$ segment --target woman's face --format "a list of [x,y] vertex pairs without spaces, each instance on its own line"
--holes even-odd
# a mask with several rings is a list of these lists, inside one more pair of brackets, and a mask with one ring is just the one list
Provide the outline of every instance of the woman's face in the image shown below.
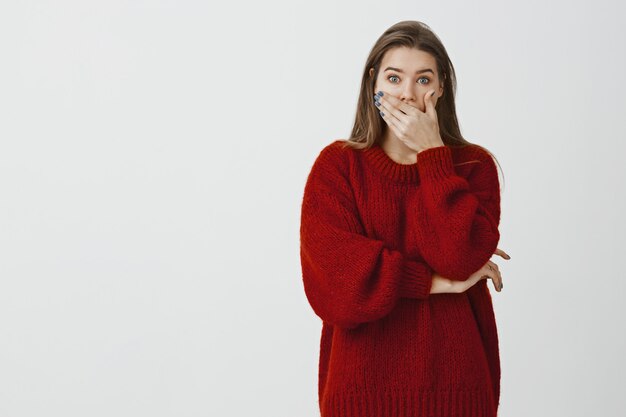
[[[392,95],[413,106],[425,111],[424,95],[434,89],[433,104],[436,104],[438,98],[443,95],[443,84],[437,73],[436,59],[429,53],[412,48],[402,46],[391,49],[384,54],[375,84],[375,92],[382,91],[386,94]],[[373,76],[373,69],[370,69],[370,76]]]

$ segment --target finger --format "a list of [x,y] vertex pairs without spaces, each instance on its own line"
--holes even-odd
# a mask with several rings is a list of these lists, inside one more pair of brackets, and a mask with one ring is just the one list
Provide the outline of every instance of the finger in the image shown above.
[[510,257],[507,253],[502,250],[498,248],[497,248],[494,253],[495,254],[500,256],[504,258],[505,259],[510,259]]
[[492,272],[494,276],[494,288],[495,286],[497,291],[501,291],[502,287],[502,277],[501,273],[497,264],[493,263],[492,264],[492,268],[493,266]]
[[405,123],[404,119],[407,115],[398,109],[390,102],[381,97],[377,100],[378,102],[378,108],[386,114],[391,115],[389,120],[396,119],[398,126]]
[[500,286],[499,277],[497,273],[498,272],[492,271],[491,270],[489,275],[487,275],[488,280],[489,279],[491,279],[495,290],[498,291],[500,291]]
[[495,271],[490,271],[490,273],[482,276],[481,278],[489,280],[491,280],[494,288],[497,291],[499,291],[499,284],[497,278],[497,273],[493,272]]
[[511,258],[510,257],[507,253],[502,250],[498,248],[497,248],[494,253],[502,257],[507,260]]
[[484,277],[488,278],[486,279],[491,279],[495,290],[499,292],[498,272],[496,266],[493,262],[489,261],[485,264],[484,268],[486,272],[485,273]]
[[498,291],[502,291],[501,290],[503,286],[502,281],[502,276],[498,265],[491,261],[488,261],[488,263],[491,268],[491,275],[492,273],[494,277],[493,280],[494,284],[494,288]]
[[387,101],[395,108],[403,112],[403,114],[416,115],[420,112],[421,114],[421,110],[404,102],[396,97],[390,94],[384,94],[380,98]]
[[434,96],[435,90],[430,90],[432,91],[427,92],[425,96],[424,103],[425,101],[425,112],[431,119],[436,120],[437,120],[437,115],[434,104]]
[[383,111],[379,111],[379,113],[383,119],[392,130],[394,132],[395,136],[401,140],[402,140],[403,134],[398,125],[397,126],[398,122],[396,118],[390,117],[387,113]]

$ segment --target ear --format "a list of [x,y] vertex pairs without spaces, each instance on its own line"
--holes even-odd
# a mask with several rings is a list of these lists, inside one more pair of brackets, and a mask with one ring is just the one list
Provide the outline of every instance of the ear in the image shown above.
[[369,71],[369,76],[371,77],[373,76],[374,68],[370,68]]

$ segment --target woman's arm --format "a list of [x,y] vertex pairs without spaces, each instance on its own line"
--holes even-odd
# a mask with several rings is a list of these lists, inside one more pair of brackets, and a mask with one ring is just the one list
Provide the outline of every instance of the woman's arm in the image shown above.
[[362,323],[377,320],[390,313],[401,297],[424,299],[429,296],[432,282],[432,270],[427,263],[417,261],[396,250],[386,247],[383,241],[368,238],[359,219],[349,183],[342,172],[342,158],[332,149],[325,149],[320,154],[314,164],[306,182],[301,212],[300,245],[303,284],[309,302],[316,314],[325,322],[347,328],[353,328]]
[[498,228],[500,217],[500,189],[495,162],[487,152],[475,147],[471,157],[479,160],[467,179],[456,174],[450,148],[446,146],[425,149],[418,154],[418,167],[421,184],[416,203],[415,226],[419,249],[424,259],[435,271],[452,280],[466,280],[486,263],[495,252],[500,236]]

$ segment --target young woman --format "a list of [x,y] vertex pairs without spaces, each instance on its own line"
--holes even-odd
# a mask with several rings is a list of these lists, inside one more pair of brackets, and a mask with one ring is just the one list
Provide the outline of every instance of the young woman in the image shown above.
[[366,62],[354,126],[349,140],[334,140],[320,151],[307,178],[302,202],[300,248],[304,290],[314,312],[322,319],[319,366],[319,405],[322,417],[413,417],[417,416],[496,417],[500,395],[500,366],[497,328],[487,279],[491,279],[497,292],[502,290],[502,279],[497,264],[489,260],[494,253],[506,259],[511,258],[499,248],[500,185],[494,160],[487,150],[462,138],[455,111],[455,72],[443,44],[427,25],[412,20],[394,24],[377,40]]

